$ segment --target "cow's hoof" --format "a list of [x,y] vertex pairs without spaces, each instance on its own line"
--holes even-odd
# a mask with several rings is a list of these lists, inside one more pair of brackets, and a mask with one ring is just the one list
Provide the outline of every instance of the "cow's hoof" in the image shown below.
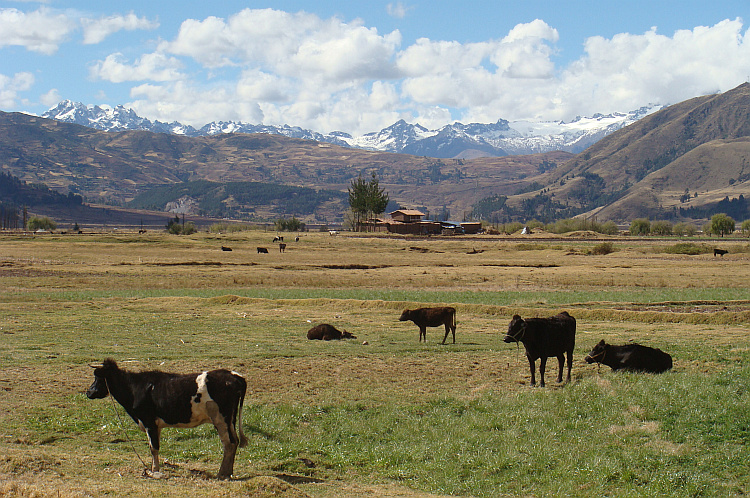
[[155,471],[145,470],[144,473],[145,476],[150,478],[157,479],[165,479],[167,478],[166,474],[163,473],[159,471]]

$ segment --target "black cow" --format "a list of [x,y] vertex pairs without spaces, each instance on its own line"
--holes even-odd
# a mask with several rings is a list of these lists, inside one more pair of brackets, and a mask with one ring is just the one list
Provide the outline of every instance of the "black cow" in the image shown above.
[[222,479],[231,477],[237,448],[246,446],[247,441],[242,428],[242,410],[246,388],[246,380],[238,374],[223,369],[191,374],[177,374],[158,371],[131,372],[119,368],[113,359],[107,358],[102,365],[94,366],[95,380],[86,393],[89,399],[99,399],[111,394],[141,429],[147,433],[152,456],[152,472],[159,472],[160,431],[166,427],[179,427],[190,428],[209,422],[213,423],[219,434],[224,449],[223,458],[217,477]]
[[340,331],[330,324],[323,323],[309,329],[307,333],[307,338],[310,340],[322,340],[327,341],[345,339],[356,339],[356,336],[353,335],[345,330]]
[[442,344],[444,344],[449,334],[452,330],[453,342],[455,344],[456,321],[455,317],[456,311],[454,307],[436,307],[432,308],[420,308],[413,310],[405,309],[401,315],[398,321],[405,321],[409,320],[415,323],[420,329],[419,342],[423,339],[426,344],[426,327],[438,327],[444,324],[445,330],[445,335]]
[[718,255],[722,256],[728,253],[728,250],[726,250],[715,248],[714,251],[714,256]]
[[263,254],[268,254],[268,249],[264,247],[257,247],[257,252],[258,254],[265,253]]
[[227,251],[231,252],[233,248],[225,246],[221,246],[221,250],[223,251]]
[[286,247],[286,243],[279,243],[279,252],[281,253],[285,252]]
[[673,365],[671,356],[659,349],[641,345],[634,343],[618,346],[606,344],[602,339],[585,358],[586,362],[590,364],[595,362],[609,366],[613,371],[622,370],[656,373],[661,373],[671,369]]
[[535,359],[540,359],[539,371],[540,375],[540,386],[545,387],[544,377],[547,357],[557,357],[559,364],[557,382],[561,384],[565,357],[567,354],[567,382],[571,381],[572,356],[575,344],[576,320],[565,311],[550,318],[531,318],[524,320],[518,315],[514,315],[509,325],[508,332],[504,338],[504,342],[523,342],[530,367],[532,385],[536,385],[535,372]]

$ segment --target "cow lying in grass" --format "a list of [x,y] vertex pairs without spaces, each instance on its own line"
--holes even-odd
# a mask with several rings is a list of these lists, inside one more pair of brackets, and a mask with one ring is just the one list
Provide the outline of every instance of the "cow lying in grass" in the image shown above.
[[307,333],[307,338],[310,340],[322,340],[327,341],[345,339],[356,339],[356,336],[353,335],[345,330],[340,331],[330,324],[323,323],[309,329]]
[[658,349],[645,346],[634,343],[618,346],[606,344],[602,339],[585,358],[586,362],[590,364],[595,362],[609,366],[613,371],[620,370],[636,371],[654,373],[662,373],[672,368],[673,363],[670,355]]
[[247,440],[242,429],[242,409],[246,388],[246,380],[237,373],[222,369],[190,374],[177,374],[158,371],[130,372],[119,368],[114,359],[106,359],[102,365],[93,366],[95,379],[86,394],[89,399],[99,399],[111,394],[141,429],[147,433],[152,456],[152,473],[158,473],[159,467],[160,432],[165,427],[192,428],[210,421],[218,431],[224,450],[223,459],[217,477],[223,479],[231,477],[237,448],[246,446]]

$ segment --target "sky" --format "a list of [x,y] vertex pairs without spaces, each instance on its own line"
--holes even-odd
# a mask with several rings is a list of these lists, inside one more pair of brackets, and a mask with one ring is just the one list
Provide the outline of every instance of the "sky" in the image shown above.
[[171,0],[112,2],[74,0],[0,1],[0,111],[40,114],[66,99],[89,105],[123,105],[152,120],[183,123],[198,127],[213,121],[240,121],[257,124],[298,126],[323,133],[342,131],[355,135],[381,130],[401,119],[433,129],[453,122],[488,123],[505,120],[566,121],[597,113],[628,112],[650,104],[670,105],[696,96],[728,91],[750,79],[750,0],[596,0],[545,1],[541,0],[472,0],[264,1],[187,2]]

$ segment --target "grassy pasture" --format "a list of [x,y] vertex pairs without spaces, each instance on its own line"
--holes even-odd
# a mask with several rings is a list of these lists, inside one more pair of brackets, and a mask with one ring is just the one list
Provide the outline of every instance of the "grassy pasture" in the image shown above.
[[[513,239],[500,237],[408,238],[305,233],[281,255],[269,232],[244,232],[228,235],[200,233],[186,238],[161,234],[54,235],[36,236],[0,234],[0,495],[21,496],[457,496],[724,496],[750,493],[749,452],[750,310],[750,257],[747,240],[720,241],[731,253],[722,258],[669,252],[678,241],[611,238],[615,253],[589,256],[597,242],[579,237]],[[249,381],[243,424],[251,444],[239,450],[233,482],[215,481],[222,451],[213,427],[164,430],[161,454],[168,479],[145,479],[139,457],[148,462],[146,438],[110,399],[91,401],[82,394],[94,378],[87,364],[110,355],[127,368],[187,371],[224,367],[242,372]],[[547,389],[531,389],[523,349],[501,342],[511,315],[546,316],[565,308],[579,320],[572,385],[556,386],[557,361],[548,362]],[[676,368],[664,375],[617,374],[583,363],[583,356],[602,338],[614,344],[634,340],[672,353]],[[447,303],[458,308],[457,344],[439,345],[443,331],[428,328],[428,344],[418,344],[416,326],[396,320],[404,307]],[[357,335],[357,340],[325,343],[303,339],[308,327],[326,321]],[[269,247],[269,254],[257,254],[257,246]]]

